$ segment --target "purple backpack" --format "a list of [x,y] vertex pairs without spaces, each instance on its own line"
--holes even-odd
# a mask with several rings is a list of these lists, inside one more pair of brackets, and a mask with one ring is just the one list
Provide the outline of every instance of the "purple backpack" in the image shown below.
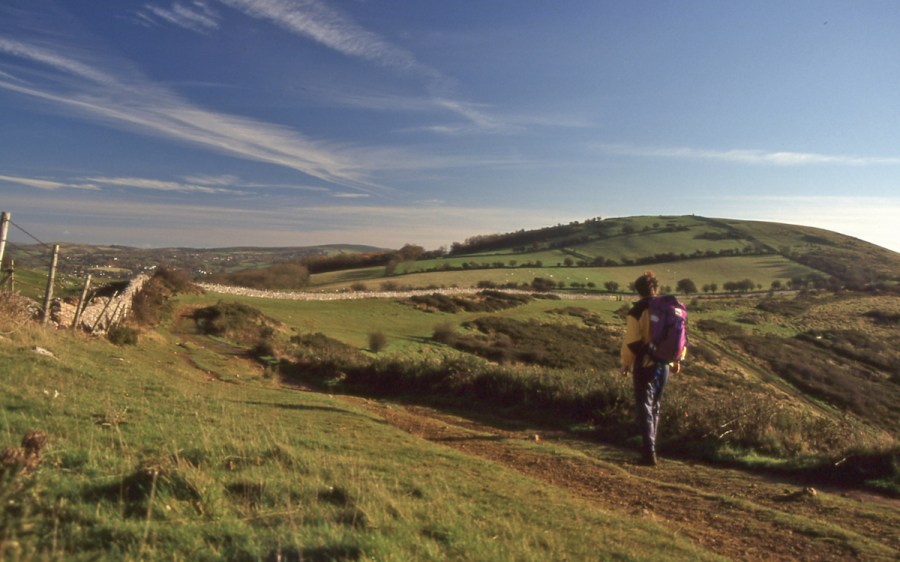
[[649,347],[649,352],[654,359],[668,363],[681,359],[687,344],[687,312],[685,307],[675,296],[665,295],[652,298],[649,305],[651,340]]

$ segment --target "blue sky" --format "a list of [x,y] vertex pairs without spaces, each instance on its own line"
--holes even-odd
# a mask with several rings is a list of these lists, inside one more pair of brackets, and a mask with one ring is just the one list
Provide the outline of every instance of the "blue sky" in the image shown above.
[[539,227],[600,216],[691,214],[805,224],[840,231],[900,252],[900,3],[889,1],[656,1],[206,0],[92,1],[0,0],[0,207],[41,240],[160,247],[287,246],[353,242],[397,248],[407,242],[434,248],[475,235]]

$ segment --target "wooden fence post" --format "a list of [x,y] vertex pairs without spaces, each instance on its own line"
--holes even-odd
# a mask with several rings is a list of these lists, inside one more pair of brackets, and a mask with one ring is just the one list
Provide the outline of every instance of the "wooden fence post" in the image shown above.
[[53,287],[55,282],[56,270],[58,262],[59,245],[54,245],[48,279],[44,302],[43,323],[46,324],[50,318],[50,304],[52,300],[53,292]]
[[86,298],[91,284],[92,274],[88,274],[85,281],[82,292],[77,305],[71,328],[75,329],[78,325],[79,320],[86,305]]
[[97,329],[100,325],[104,315],[112,303],[116,298],[120,294],[116,290],[108,300],[94,324],[89,334],[93,335]]
[[2,269],[3,259],[8,235],[8,231],[11,213],[4,211],[0,216],[0,269]]

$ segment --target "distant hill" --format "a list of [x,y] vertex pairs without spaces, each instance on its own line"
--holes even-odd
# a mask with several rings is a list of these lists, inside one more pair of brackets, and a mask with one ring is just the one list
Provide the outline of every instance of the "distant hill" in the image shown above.
[[[179,247],[169,248],[141,248],[113,245],[60,244],[60,267],[64,272],[78,275],[88,272],[108,271],[112,276],[132,274],[161,265],[191,271],[196,274],[233,271],[302,259],[332,256],[343,254],[382,252],[387,250],[373,246],[354,244],[334,244],[298,247],[244,247],[198,248]],[[48,261],[48,249],[42,246],[27,246],[18,246],[10,254],[19,268],[45,268]]]
[[461,243],[454,243],[448,255],[455,258],[474,257],[482,258],[519,255],[518,263],[532,255],[551,256],[557,255],[577,265],[608,266],[666,263],[688,259],[759,255],[779,255],[838,279],[845,285],[860,286],[881,282],[900,282],[900,254],[849,236],[817,228],[765,222],[691,216],[646,216],[589,220],[533,230],[474,236]]

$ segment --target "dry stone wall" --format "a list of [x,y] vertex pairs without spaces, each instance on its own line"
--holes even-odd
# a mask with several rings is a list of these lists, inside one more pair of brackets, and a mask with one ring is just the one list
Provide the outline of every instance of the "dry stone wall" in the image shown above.
[[[139,292],[149,277],[142,274],[132,279],[126,289],[112,297],[94,297],[86,305],[79,320],[79,328],[92,333],[104,333],[117,324],[125,319],[130,311],[133,297]],[[56,300],[51,308],[51,319],[60,326],[65,327],[72,326],[76,310],[76,305],[71,304]]]

